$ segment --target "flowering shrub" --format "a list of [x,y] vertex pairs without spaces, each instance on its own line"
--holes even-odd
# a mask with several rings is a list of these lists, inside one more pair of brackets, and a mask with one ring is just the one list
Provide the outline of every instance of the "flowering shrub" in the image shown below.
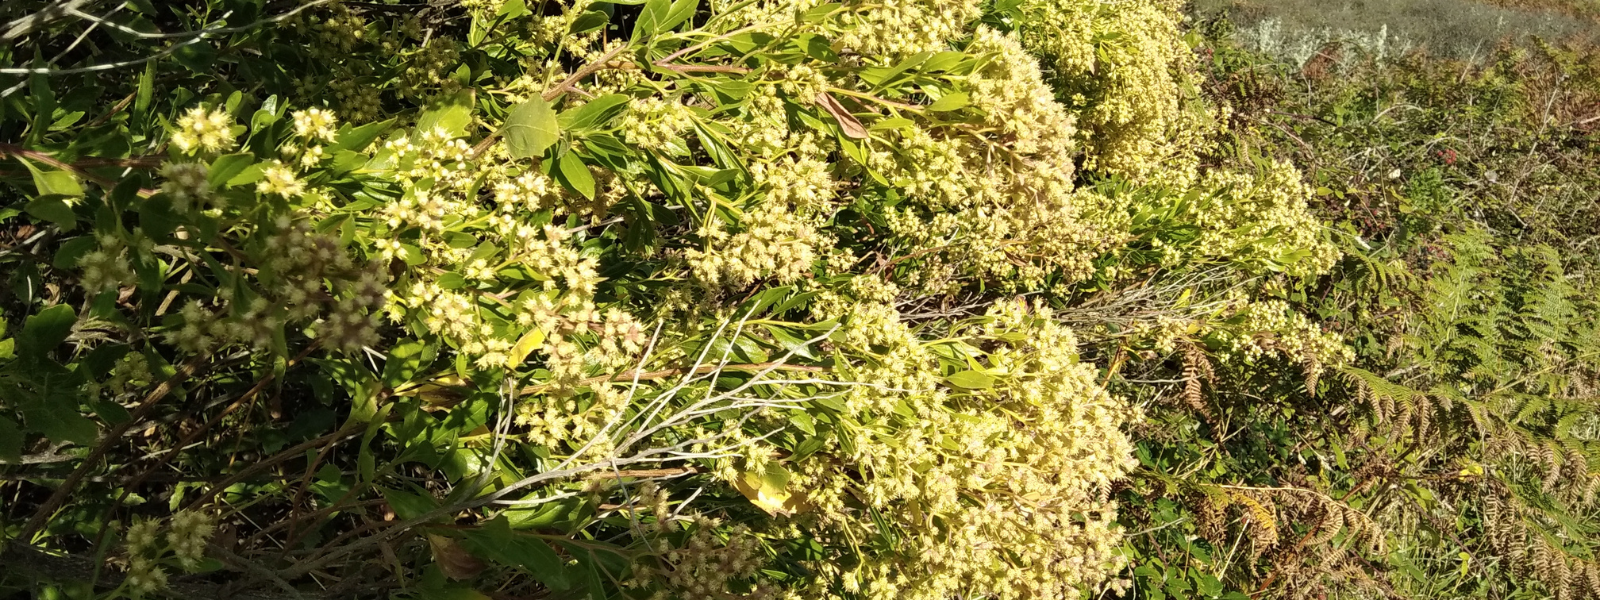
[[[33,68],[13,48],[0,54],[31,91],[0,116],[14,165],[5,318],[13,337],[0,347],[0,460],[17,466],[19,495],[2,523],[17,563],[38,566],[86,552],[110,558],[78,573],[131,597],[201,589],[217,594],[267,585],[334,596],[524,590],[645,598],[1071,598],[1128,585],[1112,484],[1129,476],[1140,409],[1106,388],[1118,365],[1088,361],[1078,328],[1114,352],[1121,335],[1101,322],[1073,323],[1073,308],[1143,288],[1143,281],[1206,266],[1224,273],[1134,324],[1168,351],[1207,334],[1222,342],[1281,332],[1281,354],[1316,364],[1341,360],[1340,342],[1288,307],[1226,299],[1227,288],[1259,287],[1270,272],[1315,277],[1338,258],[1306,206],[1310,194],[1290,165],[1201,167],[1201,146],[1220,125],[1198,97],[1174,5],[916,0],[869,6],[784,1],[700,5],[694,0],[546,4],[461,0],[410,13],[390,4],[311,2],[292,7],[214,0],[169,13],[131,2],[127,22],[186,33],[163,47],[93,37],[106,57],[75,58],[46,3],[20,33],[63,64]],[[1267,350],[1238,340],[1237,353],[1253,360]],[[1211,304],[1184,310],[1196,289]]]

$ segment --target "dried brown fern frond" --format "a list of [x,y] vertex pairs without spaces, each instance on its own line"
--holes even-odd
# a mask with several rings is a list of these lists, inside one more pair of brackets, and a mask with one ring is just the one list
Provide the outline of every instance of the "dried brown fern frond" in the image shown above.
[[1301,358],[1301,364],[1305,387],[1309,396],[1315,398],[1317,391],[1317,385],[1323,369],[1320,359],[1314,353],[1308,353]]
[[1247,532],[1252,544],[1252,560],[1257,559],[1264,553],[1279,543],[1279,530],[1277,518],[1266,505],[1272,501],[1263,494],[1259,499],[1254,493],[1242,491],[1233,491],[1230,495],[1235,503],[1244,507],[1244,521],[1247,526]]
[[1215,428],[1220,429],[1219,423],[1204,398],[1201,380],[1203,376],[1208,381],[1215,382],[1215,373],[1213,365],[1202,350],[1192,343],[1185,343],[1182,347],[1184,389],[1181,394],[1183,402],[1202,417]]

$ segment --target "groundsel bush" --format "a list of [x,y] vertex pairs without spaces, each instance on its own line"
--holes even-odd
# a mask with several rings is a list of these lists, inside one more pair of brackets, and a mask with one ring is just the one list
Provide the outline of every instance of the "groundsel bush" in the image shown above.
[[[874,6],[786,1],[697,4],[696,0],[527,4],[521,0],[408,4],[202,0],[178,4],[26,2],[3,35],[23,42],[0,51],[8,180],[5,321],[11,336],[0,345],[0,458],[7,473],[6,558],[22,575],[5,585],[78,580],[62,594],[144,597],[178,594],[473,597],[546,592],[602,598],[1071,598],[1128,585],[1112,484],[1128,475],[1141,410],[1106,388],[1119,364],[1085,360],[1080,327],[1100,357],[1126,343],[1143,358],[1204,342],[1251,362],[1274,350],[1312,365],[1339,361],[1339,342],[1285,306],[1258,302],[1242,291],[1326,271],[1338,256],[1306,209],[1310,193],[1287,163],[1200,165],[1220,110],[1194,96],[1191,59],[1171,4],[903,0]],[[1094,302],[1164,306],[1134,318],[1083,321]],[[1204,269],[1193,289],[1148,283]],[[1301,342],[1276,348],[1256,341],[1264,330]]]

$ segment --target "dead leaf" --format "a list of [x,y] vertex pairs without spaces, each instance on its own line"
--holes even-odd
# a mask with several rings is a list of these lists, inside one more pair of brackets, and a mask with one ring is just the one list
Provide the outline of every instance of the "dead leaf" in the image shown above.
[[734,487],[744,495],[756,506],[774,517],[781,516],[790,516],[807,510],[811,507],[807,502],[807,495],[802,492],[791,494],[787,490],[774,487],[757,474],[750,472],[746,472],[732,481]]
[[428,533],[427,537],[432,554],[442,573],[451,579],[458,580],[470,579],[480,574],[487,567],[484,562],[462,548],[453,538]]
[[815,102],[835,118],[841,126],[844,133],[847,137],[854,139],[864,139],[868,137],[867,129],[843,106],[827,92],[820,92]]

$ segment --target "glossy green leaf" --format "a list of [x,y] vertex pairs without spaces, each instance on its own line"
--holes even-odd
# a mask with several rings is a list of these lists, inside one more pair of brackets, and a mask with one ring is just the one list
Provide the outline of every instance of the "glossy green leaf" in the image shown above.
[[561,156],[559,163],[559,171],[562,181],[575,191],[581,194],[588,199],[593,199],[595,194],[595,181],[587,166],[575,153],[567,152]]

